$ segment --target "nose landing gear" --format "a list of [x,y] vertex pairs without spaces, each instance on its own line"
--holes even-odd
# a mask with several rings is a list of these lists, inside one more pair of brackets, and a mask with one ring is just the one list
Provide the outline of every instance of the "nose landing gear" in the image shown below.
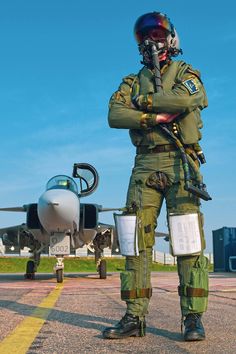
[[61,256],[56,256],[57,260],[57,262],[54,268],[54,270],[56,274],[57,283],[61,283],[63,282],[64,274],[64,258]]

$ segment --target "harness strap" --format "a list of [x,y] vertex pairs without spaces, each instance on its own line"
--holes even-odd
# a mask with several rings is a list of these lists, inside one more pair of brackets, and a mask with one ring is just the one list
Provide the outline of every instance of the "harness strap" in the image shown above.
[[195,288],[183,286],[178,286],[178,292],[179,296],[194,297],[208,297],[208,290],[206,290],[202,288]]
[[143,288],[141,289],[123,290],[121,292],[121,299],[124,300],[128,299],[145,298],[151,298],[152,294],[152,289],[150,288]]
[[158,145],[153,148],[148,148],[148,146],[141,146],[137,147],[136,152],[136,154],[149,154],[165,152],[177,151],[179,149],[173,144],[166,144],[162,145]]

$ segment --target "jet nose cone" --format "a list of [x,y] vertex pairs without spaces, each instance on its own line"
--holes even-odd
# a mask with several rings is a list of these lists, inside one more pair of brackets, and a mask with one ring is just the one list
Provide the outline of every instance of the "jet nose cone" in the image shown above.
[[41,223],[46,230],[51,233],[54,232],[65,232],[69,230],[71,231],[78,227],[79,219],[79,207],[80,205],[78,196],[74,193],[68,190],[60,190],[55,189],[46,191],[39,199],[38,206],[38,215]]

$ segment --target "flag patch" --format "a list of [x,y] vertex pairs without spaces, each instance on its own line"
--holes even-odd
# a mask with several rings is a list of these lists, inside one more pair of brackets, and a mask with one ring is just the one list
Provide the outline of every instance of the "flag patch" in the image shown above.
[[183,83],[190,93],[191,95],[196,93],[199,92],[198,84],[198,80],[194,78],[195,79],[189,79],[183,82]]

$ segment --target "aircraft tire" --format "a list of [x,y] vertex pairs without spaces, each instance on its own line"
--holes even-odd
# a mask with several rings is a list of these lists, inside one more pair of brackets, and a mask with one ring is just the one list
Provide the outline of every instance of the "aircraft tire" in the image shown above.
[[35,274],[34,270],[35,264],[34,266],[34,261],[30,260],[27,262],[26,269],[26,274],[24,275],[25,279],[27,279],[34,280],[35,278]]
[[59,269],[55,271],[57,272],[56,273],[57,283],[62,283],[63,281],[63,269]]
[[106,279],[107,277],[106,264],[106,260],[102,259],[99,266],[99,271],[100,279]]

